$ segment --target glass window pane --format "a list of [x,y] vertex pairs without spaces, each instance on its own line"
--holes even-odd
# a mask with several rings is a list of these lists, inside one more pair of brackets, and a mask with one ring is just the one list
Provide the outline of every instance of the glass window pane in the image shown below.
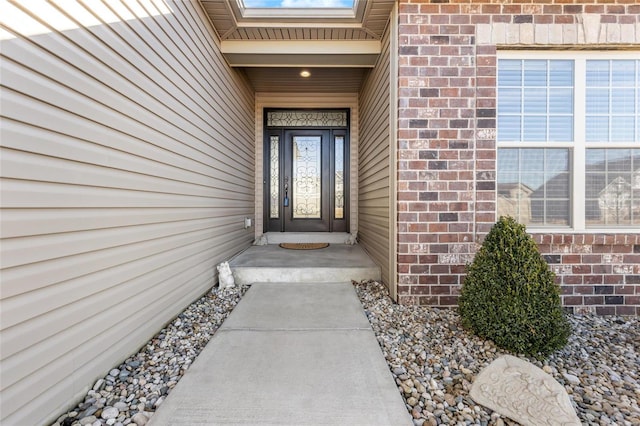
[[573,117],[569,116],[563,116],[555,117],[551,116],[549,120],[549,134],[548,141],[565,142],[569,142],[573,140]]
[[317,136],[294,136],[293,145],[293,182],[292,195],[293,219],[308,218],[321,218],[321,138]]
[[635,118],[632,116],[612,116],[611,131],[611,140],[619,142],[633,142],[635,134]]
[[633,114],[635,111],[635,106],[636,102],[635,97],[635,91],[626,89],[613,89],[611,92],[611,99],[612,113],[617,114]]
[[523,141],[546,141],[547,120],[547,116],[524,116]]
[[545,200],[545,216],[546,224],[551,225],[567,225],[568,223],[567,215],[570,210],[570,205],[568,200],[553,199],[551,200]]
[[536,86],[538,87],[547,85],[547,60],[525,60],[524,63],[524,86]]
[[[504,183],[506,184],[507,183],[518,182],[520,174],[517,172],[499,172],[499,181]],[[499,192],[505,189],[504,185],[500,186],[499,187]]]
[[597,188],[605,187],[603,183],[606,179],[606,175],[603,173],[593,172],[589,172],[586,176],[586,195],[587,199],[593,199],[597,200],[597,195],[598,197],[599,191]]
[[544,149],[521,149],[518,150],[520,157],[521,170],[526,171],[540,171],[544,169]]
[[586,164],[591,167],[592,171],[596,166],[596,165],[601,164],[604,171],[604,163],[606,151],[605,149],[588,149],[586,152]]
[[546,89],[540,88],[532,88],[530,89],[525,89],[524,94],[524,113],[547,113],[547,93]]
[[606,166],[606,171],[627,172],[631,171],[632,164],[632,150],[626,149],[617,149],[615,150],[605,150]]
[[588,87],[608,86],[610,78],[610,65],[609,61],[605,60],[588,60],[586,66],[586,82]]
[[334,214],[336,219],[344,219],[344,136],[336,136],[334,141],[335,159],[335,190],[334,188],[335,196],[335,210]]
[[521,134],[521,116],[512,116],[498,115],[498,126],[497,133],[499,141],[519,141],[522,139]]
[[549,86],[559,86],[572,87],[574,83],[573,84],[574,74],[574,62],[571,60],[553,60],[549,62]]
[[609,140],[609,118],[605,116],[606,117],[596,116],[589,116],[589,114],[586,118],[586,140],[589,142],[600,142]]
[[573,113],[573,90],[570,88],[554,88],[550,90],[549,99],[549,113],[569,114]]
[[629,142],[640,141],[640,130],[637,125],[640,120],[640,100],[638,99],[640,87],[640,60],[588,60],[587,68],[586,109],[587,113],[586,122],[587,142]]
[[[267,8],[275,10],[282,8],[294,8],[305,13],[307,8],[328,8],[349,9],[353,9],[355,0],[323,1],[318,1],[308,2],[279,0],[275,1],[263,0],[243,0],[244,7],[248,9],[260,9]],[[271,14],[264,14],[267,16],[263,16],[260,12],[257,15],[261,17],[271,17]],[[318,13],[314,11],[313,13]]]
[[[498,141],[504,142],[509,141],[543,142],[552,141],[572,141],[574,137],[573,121],[574,105],[574,95],[573,80],[574,60],[499,60],[498,65],[498,130]],[[523,78],[520,82],[520,74]]]
[[540,169],[540,172],[536,173],[530,173],[522,172],[520,175],[520,183],[530,188],[534,193],[530,196],[533,198],[544,198],[544,191],[534,192],[541,188],[544,183],[544,173],[541,171],[544,169]]
[[587,91],[586,98],[586,112],[589,114],[608,114],[610,109],[609,101],[610,103],[609,93],[608,89],[591,89]]
[[279,136],[270,136],[270,218],[275,219],[279,218],[279,198],[280,200],[279,191],[280,186],[279,171]]
[[498,60],[498,83],[499,87],[520,87],[522,84],[522,60]]
[[570,190],[570,178],[568,173],[559,173],[557,174],[550,174],[545,177],[545,182],[547,182],[546,193],[547,198],[563,199],[565,200],[569,198]]
[[502,88],[498,90],[498,101],[499,113],[503,114],[506,113],[521,113],[522,109],[522,89],[518,88]]
[[517,172],[519,169],[519,160],[518,162],[519,150],[517,149],[505,149],[500,150],[498,157],[498,166],[497,166],[499,173],[507,174],[510,172]]
[[498,215],[511,215],[522,223],[531,225],[544,226],[565,226],[569,224],[570,218],[570,157],[568,149],[509,149],[498,149]]
[[569,171],[569,165],[570,159],[568,150],[545,150],[545,172],[555,174],[557,173]]
[[586,177],[585,181],[586,187],[585,213],[587,225],[592,227],[613,226],[640,226],[640,149],[588,149],[587,154]]
[[612,62],[614,65],[612,68],[612,85],[615,87],[636,87],[636,61],[630,60],[616,60]]
[[339,111],[331,110],[323,111],[301,110],[280,110],[276,111],[269,111],[267,114],[267,127],[315,127],[319,126],[324,127],[343,127],[348,125],[348,115],[346,111]]

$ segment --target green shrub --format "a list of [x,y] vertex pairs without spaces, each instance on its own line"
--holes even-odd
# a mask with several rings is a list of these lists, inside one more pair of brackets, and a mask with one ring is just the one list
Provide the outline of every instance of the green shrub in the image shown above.
[[459,309],[463,325],[479,336],[493,340],[497,345],[515,353],[521,353],[538,358],[543,358],[566,345],[571,329],[561,305],[558,286],[554,282],[554,275],[540,254],[534,241],[526,232],[525,226],[518,223],[511,217],[502,217],[492,228],[468,269],[459,300]]

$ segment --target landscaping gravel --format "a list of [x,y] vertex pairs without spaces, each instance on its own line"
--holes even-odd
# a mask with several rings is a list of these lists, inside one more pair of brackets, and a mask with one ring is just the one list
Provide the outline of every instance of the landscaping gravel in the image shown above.
[[[480,339],[463,330],[456,310],[397,305],[389,297],[386,288],[378,282],[355,283],[356,290],[415,425],[453,424],[512,425],[516,423],[476,404],[469,396],[469,390],[475,376],[492,361],[506,353],[491,342]],[[80,404],[59,418],[54,426],[94,425],[145,425],[158,407],[241,298],[247,287],[222,290],[217,289],[197,300],[146,344],[142,349],[97,381]],[[543,362],[521,356],[551,374],[569,392],[581,422],[591,425],[640,425],[640,355],[640,317],[569,316],[574,331],[568,345]]]
[[73,409],[59,417],[53,426],[65,426],[88,425],[96,426],[109,425],[117,426],[132,425],[144,426],[153,414],[209,341],[246,291],[248,287],[236,287],[221,290],[217,287],[189,306],[155,336],[137,353],[131,356],[118,366],[110,370],[106,376],[97,380],[82,402]]
[[[377,282],[356,283],[356,290],[408,409],[417,425],[452,424],[456,425],[477,424],[515,425],[516,423],[476,404],[469,396],[469,390],[475,376],[495,359],[507,353],[493,344],[470,334],[463,329],[457,311],[419,306],[400,306],[391,300],[385,287]],[[546,371],[565,387],[571,398],[582,423],[592,425],[640,425],[640,410],[638,402],[640,395],[640,317],[606,317],[591,315],[569,315],[573,331],[567,346],[542,362],[520,356]]]

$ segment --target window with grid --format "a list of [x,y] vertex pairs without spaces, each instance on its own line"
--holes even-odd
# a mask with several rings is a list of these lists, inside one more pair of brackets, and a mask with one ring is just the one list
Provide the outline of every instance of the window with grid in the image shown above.
[[561,227],[577,229],[600,228],[637,228],[640,224],[640,59],[630,58],[633,54],[582,52],[578,53],[502,52],[498,59],[497,122],[498,157],[497,172],[498,214],[511,216],[531,227]]

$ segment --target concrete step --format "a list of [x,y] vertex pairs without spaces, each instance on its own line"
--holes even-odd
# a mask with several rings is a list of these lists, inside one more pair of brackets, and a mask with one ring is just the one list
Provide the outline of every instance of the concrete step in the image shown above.
[[231,260],[230,264],[236,283],[241,284],[248,284],[264,282],[293,282],[304,283],[343,282],[369,280],[381,280],[381,269],[374,263],[360,246],[356,245],[332,244],[327,248],[315,250],[287,250],[275,245],[253,246]]
[[311,232],[307,233],[299,232],[270,232],[263,234],[267,237],[268,244],[293,243],[319,243],[342,244],[349,238],[350,234],[342,232]]

